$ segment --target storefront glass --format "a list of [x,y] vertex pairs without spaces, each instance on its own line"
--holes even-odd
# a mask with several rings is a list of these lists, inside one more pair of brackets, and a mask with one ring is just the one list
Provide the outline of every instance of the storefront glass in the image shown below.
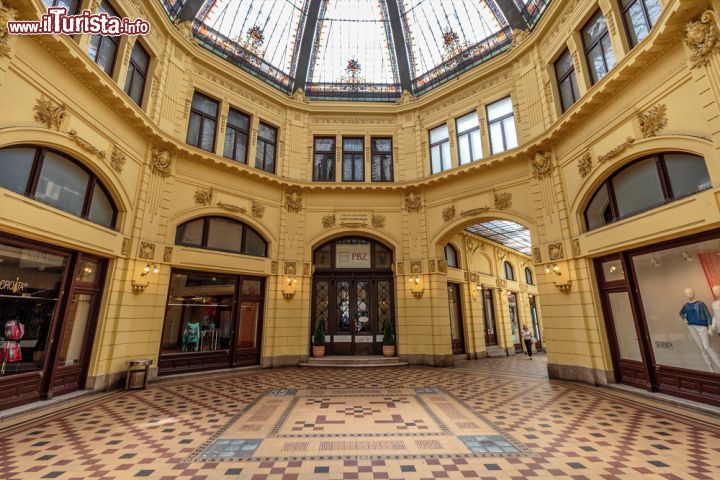
[[232,311],[236,281],[236,277],[211,274],[172,273],[169,298],[162,338],[162,353],[226,350],[231,349],[233,326]]
[[0,327],[0,358],[1,362],[0,375],[5,376],[30,372],[42,369],[49,344],[49,337],[54,313],[57,305],[67,261],[66,257],[29,249],[0,244]]
[[652,349],[656,364],[700,371],[720,373],[720,337],[717,332],[720,323],[720,301],[716,298],[720,290],[720,240],[710,240],[633,256],[632,263],[635,270]]

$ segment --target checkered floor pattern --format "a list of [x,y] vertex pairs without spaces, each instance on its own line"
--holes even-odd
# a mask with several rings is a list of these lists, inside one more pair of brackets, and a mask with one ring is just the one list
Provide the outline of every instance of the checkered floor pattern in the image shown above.
[[[81,401],[65,410],[8,427],[0,426],[0,480],[59,478],[65,480],[146,478],[167,480],[242,479],[262,480],[329,479],[518,479],[522,478],[615,479],[720,479],[720,420],[604,389],[548,380],[536,374],[523,375],[523,358],[509,359],[496,372],[486,360],[463,362],[462,368],[338,369],[275,369],[211,375],[155,384],[148,389]],[[327,390],[400,389],[414,386],[428,388],[417,392],[445,391],[523,447],[523,455],[493,455],[492,448],[502,449],[504,440],[498,436],[495,445],[486,438],[467,438],[467,445],[489,454],[464,458],[458,456],[370,458],[351,442],[341,457],[303,459],[302,451],[292,458],[279,460],[207,461],[198,453],[232,421],[241,432],[237,419],[263,396],[319,388]],[[270,410],[260,412],[258,417],[275,415]],[[237,447],[242,457],[241,448],[256,448],[247,443]],[[384,432],[371,438],[382,442]],[[515,363],[518,372],[507,371]]]

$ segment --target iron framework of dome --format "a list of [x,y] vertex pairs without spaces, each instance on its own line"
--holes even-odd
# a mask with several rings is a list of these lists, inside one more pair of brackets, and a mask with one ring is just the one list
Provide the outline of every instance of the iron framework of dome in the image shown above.
[[419,95],[500,54],[511,45],[513,30],[532,30],[551,0],[160,0],[172,21],[191,21],[198,44],[288,94],[302,87],[307,97],[317,100],[397,101],[405,90],[414,95]]

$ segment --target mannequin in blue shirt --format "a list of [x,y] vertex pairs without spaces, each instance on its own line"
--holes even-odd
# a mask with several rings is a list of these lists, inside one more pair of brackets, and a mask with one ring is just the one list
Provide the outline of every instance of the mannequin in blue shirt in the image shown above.
[[716,372],[720,371],[720,357],[710,345],[710,337],[711,333],[708,327],[712,324],[712,317],[705,303],[699,300],[695,300],[695,294],[694,290],[690,288],[686,288],[684,292],[689,301],[683,305],[679,314],[687,324],[690,335],[698,346],[702,355],[704,360],[711,372]]

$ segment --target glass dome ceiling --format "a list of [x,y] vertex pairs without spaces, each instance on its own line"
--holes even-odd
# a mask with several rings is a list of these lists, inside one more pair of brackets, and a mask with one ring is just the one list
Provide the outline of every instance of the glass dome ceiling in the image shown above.
[[532,29],[551,0],[160,0],[172,21],[193,21],[193,33],[200,45],[287,93],[301,87],[311,99],[396,101],[405,89],[416,96],[503,52],[511,43],[513,29]]

